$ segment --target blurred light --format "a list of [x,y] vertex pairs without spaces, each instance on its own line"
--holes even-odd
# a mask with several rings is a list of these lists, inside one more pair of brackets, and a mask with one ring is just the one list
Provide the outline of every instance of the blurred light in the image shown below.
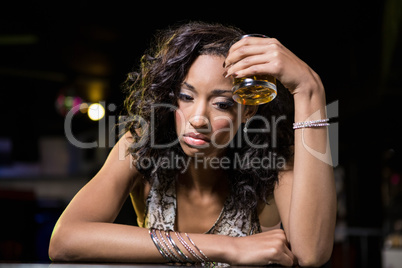
[[[72,108],[82,104],[82,100],[80,97],[76,96],[74,90],[68,90],[68,92],[64,91],[66,90],[61,90],[56,100],[55,105],[57,110],[61,115],[65,116]],[[76,113],[75,111],[74,114]]]
[[88,104],[84,102],[84,104],[83,102],[80,106],[80,112],[83,113],[87,113],[88,112],[88,108],[89,108]]
[[92,80],[88,85],[88,97],[90,102],[99,102],[104,96],[105,84],[103,81],[99,80]]
[[91,120],[96,121],[97,121],[103,118],[105,114],[105,110],[103,106],[99,103],[92,103],[88,108],[88,116]]
[[66,96],[64,100],[64,104],[66,107],[70,107],[70,109],[73,107],[74,97],[70,96]]

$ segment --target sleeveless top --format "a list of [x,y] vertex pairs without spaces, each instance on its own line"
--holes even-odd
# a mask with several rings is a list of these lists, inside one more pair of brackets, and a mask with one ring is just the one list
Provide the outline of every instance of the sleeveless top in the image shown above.
[[[146,201],[145,216],[144,222],[138,222],[139,226],[141,227],[175,231],[176,207],[176,179],[164,177],[159,180],[156,175]],[[234,205],[235,199],[228,197],[225,202],[221,212],[215,223],[206,233],[209,234],[217,234],[235,237],[246,236],[262,232],[258,216],[257,211],[243,210],[236,210]]]

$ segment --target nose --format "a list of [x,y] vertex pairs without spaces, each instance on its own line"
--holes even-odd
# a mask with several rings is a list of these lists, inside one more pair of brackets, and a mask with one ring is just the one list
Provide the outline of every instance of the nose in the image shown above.
[[189,123],[192,124],[190,125],[196,129],[205,129],[209,127],[209,122],[208,118],[202,115],[195,115],[190,118]]
[[202,102],[201,102],[194,104],[194,107],[192,115],[189,119],[189,123],[192,124],[190,125],[196,129],[204,129],[209,128],[209,124],[210,124],[209,120],[207,116],[207,107],[206,103]]

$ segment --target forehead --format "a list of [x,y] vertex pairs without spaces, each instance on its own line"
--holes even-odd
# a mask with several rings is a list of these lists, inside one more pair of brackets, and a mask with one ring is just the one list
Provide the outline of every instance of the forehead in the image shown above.
[[232,78],[224,78],[225,68],[223,68],[223,63],[225,59],[223,56],[209,55],[200,55],[194,62],[191,66],[187,75],[184,81],[189,84],[190,84],[197,90],[206,89],[210,90],[219,88],[220,89],[230,89],[232,86]]

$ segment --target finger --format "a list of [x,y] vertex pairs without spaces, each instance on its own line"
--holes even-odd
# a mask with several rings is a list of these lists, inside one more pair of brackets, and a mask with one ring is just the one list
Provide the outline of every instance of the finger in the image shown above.
[[[269,44],[275,41],[271,40],[272,39],[277,40],[273,38],[252,37],[246,37],[233,44],[232,46],[229,50],[228,52],[228,56],[229,56],[233,53],[239,49],[243,47],[258,45]],[[225,61],[224,66],[228,66],[234,63],[236,61],[231,61],[227,58]]]
[[249,67],[232,73],[228,73],[228,77],[230,75],[234,77],[235,78],[239,78],[252,76],[257,75],[270,75],[275,76],[274,70],[270,65],[269,63],[267,63],[263,64],[253,65]]
[[290,256],[286,254],[283,254],[283,256],[282,260],[278,263],[284,266],[290,267],[295,265],[294,259]]
[[282,257],[283,263],[283,265],[288,266],[293,266],[295,263],[296,258],[290,249],[290,245],[285,233],[283,230],[278,231],[277,236],[281,241],[283,244],[283,253],[284,253]]
[[240,47],[242,46],[260,44],[267,43],[267,39],[268,40],[272,38],[254,37],[249,37],[251,36],[243,38],[234,44],[233,44],[229,50],[229,54],[230,53],[236,50]]
[[283,251],[281,252],[271,256],[267,264],[277,264],[285,266],[293,266],[295,263],[292,256],[287,253]]
[[286,266],[293,266],[295,263],[295,257],[288,247],[284,246],[283,247],[280,251],[281,253],[276,255],[273,259],[273,262],[276,263]]
[[285,256],[286,254],[285,259],[284,257],[287,266],[295,266],[293,265],[297,264],[297,260],[293,253],[291,251],[287,246],[285,250]]
[[254,65],[265,64],[266,64],[270,62],[275,58],[276,52],[266,52],[266,53],[258,55],[254,55],[248,56],[240,60],[228,67],[227,73],[230,75],[232,74],[248,68]]
[[260,55],[266,53],[267,49],[268,48],[264,45],[244,45],[246,46],[242,46],[235,50],[229,53],[225,61],[226,66],[228,66],[232,65],[236,63],[244,58],[254,55]]
[[[283,70],[285,62],[289,62],[294,58],[293,54],[284,47],[273,42],[273,43],[255,48],[253,50],[261,52],[258,54],[247,56],[246,52],[244,52],[245,57],[241,58],[236,58],[236,55],[233,56],[232,60],[237,60],[237,62],[231,64],[228,68],[227,72],[228,76],[233,75],[236,77],[244,77],[248,75],[259,74],[270,74],[275,76],[275,74],[280,74]],[[266,67],[266,70],[262,69]]]
[[284,231],[280,229],[276,230],[271,231],[273,236],[272,236],[277,242],[278,243],[276,247],[274,247],[273,254],[271,257],[274,262],[274,263],[278,263],[285,266],[292,266],[296,263],[295,260],[296,259],[293,253],[291,252],[289,243],[287,239],[286,235]]

